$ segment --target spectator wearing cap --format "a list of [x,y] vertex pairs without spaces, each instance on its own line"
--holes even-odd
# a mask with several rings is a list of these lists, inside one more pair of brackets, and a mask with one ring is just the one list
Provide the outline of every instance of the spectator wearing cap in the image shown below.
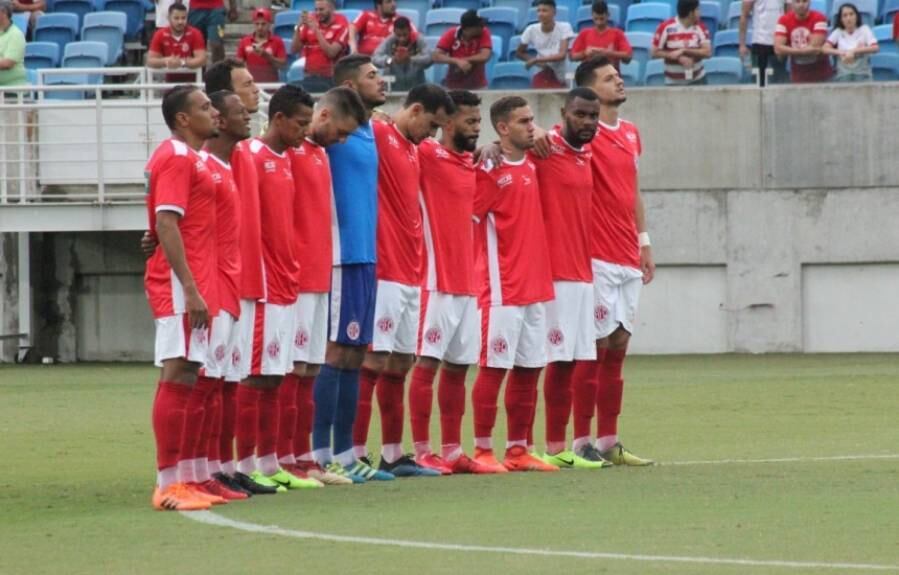
[[449,89],[482,89],[487,87],[485,65],[492,55],[492,42],[490,33],[485,20],[479,16],[475,10],[468,10],[461,15],[460,25],[450,29],[441,36],[432,55],[433,62],[449,64],[449,68],[444,83]]
[[870,81],[874,78],[870,62],[870,55],[879,51],[879,45],[872,31],[867,25],[863,24],[857,7],[851,3],[843,3],[835,17],[835,26],[822,48],[823,53],[836,58],[836,72],[833,80],[840,82],[853,82]]
[[633,50],[623,30],[611,26],[609,22],[609,9],[605,0],[595,0],[592,5],[592,18],[594,26],[583,30],[578,34],[572,45],[570,57],[572,61],[580,61],[596,57],[606,57],[618,70],[621,62],[628,63],[632,58]]
[[425,83],[424,70],[431,65],[431,57],[425,40],[419,35],[415,34],[411,22],[406,18],[401,16],[393,23],[393,33],[378,46],[372,57],[373,64],[395,78],[391,88],[401,91],[407,91],[416,86]]
[[[565,86],[564,80],[569,42],[575,35],[569,22],[559,22],[555,21],[556,11],[555,0],[537,0],[535,3],[538,22],[527,26],[521,37],[521,41],[516,50],[516,57],[524,61],[527,68],[536,66],[541,69],[532,79],[532,87],[537,88],[561,88]],[[528,52],[529,47],[537,51],[537,57],[532,57]]]
[[315,13],[310,13],[304,10],[301,15],[292,40],[291,52],[301,54],[305,59],[303,87],[311,92],[323,92],[333,87],[333,67],[335,62],[349,50],[349,23],[343,15],[336,13],[334,0],[315,0]]
[[[350,30],[350,52],[368,55],[373,55],[380,44],[392,34],[395,25],[399,17],[397,13],[397,0],[374,0],[375,11],[365,11],[359,15],[353,23]],[[411,38],[414,43],[418,34],[413,24],[411,28],[412,34]]]
[[5,0],[0,0],[0,86],[8,86],[23,85],[27,83],[27,77],[24,65],[25,48],[26,42],[23,32],[12,23],[13,5]]
[[238,19],[237,0],[229,0],[229,8],[226,13],[225,0],[190,0],[189,24],[199,30],[208,46],[212,57],[212,64],[224,60],[224,28],[227,20],[233,22]]
[[279,81],[279,70],[285,65],[287,57],[286,50],[283,40],[272,32],[272,12],[265,8],[258,8],[253,11],[254,32],[242,38],[238,45],[236,58],[245,62],[256,83],[273,83]]
[[651,54],[652,58],[663,58],[665,62],[664,70],[666,85],[676,85],[705,84],[705,71],[701,60],[711,57],[711,42],[709,33],[701,21],[699,0],[677,0],[677,17],[666,20],[659,25],[652,39]]
[[[194,27],[188,24],[188,15],[187,8],[182,4],[176,3],[169,7],[169,26],[156,31],[151,40],[147,55],[146,67],[157,69],[195,69],[204,67],[207,59],[206,46],[200,31]],[[195,74],[166,74],[166,82],[191,82],[195,80]]]
[[47,8],[46,0],[12,0],[11,5],[14,13],[29,13],[29,30],[33,32],[36,21],[39,16],[43,15]]

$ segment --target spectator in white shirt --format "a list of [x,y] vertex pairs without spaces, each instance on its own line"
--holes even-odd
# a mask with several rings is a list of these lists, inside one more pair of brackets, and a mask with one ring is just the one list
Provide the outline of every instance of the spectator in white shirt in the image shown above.
[[[739,24],[739,51],[742,58],[746,58],[751,50],[753,62],[753,66],[759,70],[759,86],[764,87],[767,82],[766,69],[771,68],[773,73],[771,83],[787,82],[788,77],[784,61],[776,57],[774,53],[774,40],[777,23],[785,10],[785,0],[742,0],[742,7]],[[750,13],[752,17],[751,36],[749,43],[751,48],[747,46],[747,31]]]
[[[576,36],[569,22],[559,22],[555,20],[556,12],[556,0],[537,0],[535,4],[537,13],[538,22],[527,27],[521,37],[521,42],[516,50],[516,57],[524,61],[527,68],[537,66],[541,69],[532,79],[532,87],[537,88],[561,88],[565,86],[566,59],[570,40]],[[537,57],[532,57],[527,51],[530,46],[537,52]]]
[[835,27],[822,47],[823,53],[835,57],[837,64],[834,80],[840,82],[852,82],[871,81],[873,77],[869,55],[879,51],[879,46],[871,29],[866,25],[862,24],[861,16],[856,6],[850,3],[844,3],[835,17]]

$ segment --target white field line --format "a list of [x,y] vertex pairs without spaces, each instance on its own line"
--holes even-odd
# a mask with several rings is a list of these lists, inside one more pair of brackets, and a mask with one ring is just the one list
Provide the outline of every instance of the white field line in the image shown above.
[[246,532],[302,539],[312,539],[332,542],[472,553],[484,553],[589,559],[619,560],[677,564],[694,564],[795,569],[829,569],[847,571],[866,571],[899,572],[899,565],[763,560],[706,557],[651,555],[593,552],[507,547],[497,547],[441,543],[338,535],[294,530],[233,520],[208,511],[181,513],[185,518],[205,524],[236,529]]
[[862,461],[873,460],[899,460],[899,454],[864,454],[860,455],[825,456],[817,457],[791,457],[759,459],[732,459],[680,461],[662,462],[661,465],[711,465],[734,464],[775,463],[793,463],[816,462]]

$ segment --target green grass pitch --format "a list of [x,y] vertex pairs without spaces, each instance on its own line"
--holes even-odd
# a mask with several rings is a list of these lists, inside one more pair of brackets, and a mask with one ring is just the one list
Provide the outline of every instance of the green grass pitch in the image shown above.
[[[625,554],[631,558],[521,555],[507,552],[413,548],[287,537],[196,523],[176,513],[152,511],[150,501],[155,466],[149,415],[157,371],[144,365],[0,366],[0,574],[37,574],[438,573],[529,574],[533,573],[686,574],[850,573],[870,571],[835,563],[878,565],[881,572],[899,572],[899,355],[773,356],[632,357],[626,365],[625,415],[621,419],[622,439],[635,453],[654,457],[663,464],[652,468],[479,477],[425,478],[269,496],[216,508],[215,514],[237,521],[289,530],[429,543]],[[745,564],[707,564],[695,558],[747,559]],[[812,562],[817,566],[775,565],[769,561]],[[538,448],[542,443],[542,412],[537,419]],[[470,449],[470,406],[464,427]],[[504,422],[500,420],[496,441],[504,442]],[[804,459],[750,463],[746,459]],[[371,437],[378,438],[376,408]],[[813,459],[843,456],[859,457],[845,460]],[[439,438],[436,416],[432,437]],[[664,556],[687,558],[680,563]]]

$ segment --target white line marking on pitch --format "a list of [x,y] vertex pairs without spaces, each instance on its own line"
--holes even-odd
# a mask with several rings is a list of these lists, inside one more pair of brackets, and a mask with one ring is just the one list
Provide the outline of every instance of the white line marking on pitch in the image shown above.
[[704,460],[661,462],[660,465],[709,465],[732,464],[773,463],[786,463],[856,461],[877,460],[890,460],[899,459],[899,454],[868,454],[862,455],[825,456],[819,457],[793,457],[758,459],[736,459]]
[[879,571],[899,571],[899,565],[813,562],[739,559],[704,557],[649,555],[574,551],[507,547],[499,547],[425,542],[339,535],[287,529],[276,526],[267,526],[230,519],[208,511],[180,512],[185,517],[194,521],[210,525],[233,528],[247,532],[303,539],[311,539],[344,543],[465,552],[474,552],[552,557],[567,557],[587,559],[604,559],[667,563],[702,564],[756,567],[772,567],[802,569],[825,569]]

